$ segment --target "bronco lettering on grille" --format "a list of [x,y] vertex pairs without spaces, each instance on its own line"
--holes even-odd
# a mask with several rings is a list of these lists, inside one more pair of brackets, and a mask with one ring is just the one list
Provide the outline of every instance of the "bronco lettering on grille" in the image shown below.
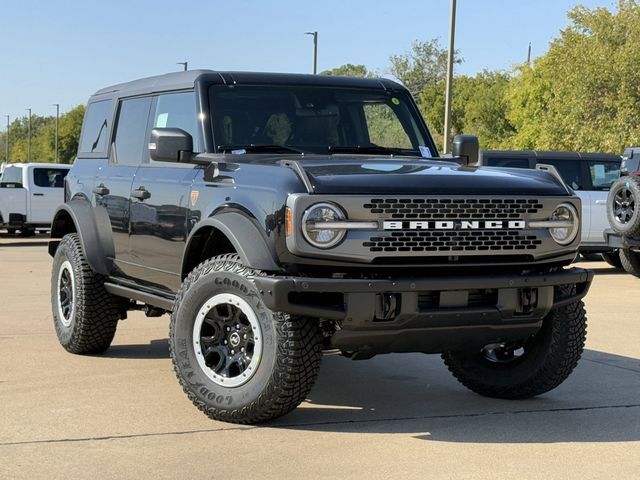
[[526,225],[525,221],[519,220],[512,220],[508,221],[496,220],[478,221],[474,220],[470,221],[464,220],[459,221],[453,220],[446,220],[442,221],[383,221],[383,230],[467,230],[490,229],[525,229]]

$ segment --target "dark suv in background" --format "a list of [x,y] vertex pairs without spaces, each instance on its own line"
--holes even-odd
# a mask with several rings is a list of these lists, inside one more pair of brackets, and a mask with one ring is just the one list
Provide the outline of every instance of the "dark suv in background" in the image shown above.
[[323,349],[336,349],[354,360],[392,352],[441,353],[449,369],[465,386],[485,396],[514,399],[530,397],[551,390],[564,381],[576,365],[585,344],[586,318],[582,300],[591,282],[592,272],[569,267],[579,246],[581,200],[555,176],[534,170],[503,170],[472,167],[478,156],[477,138],[456,136],[453,159],[441,159],[416,105],[406,89],[391,80],[237,72],[189,71],[135,81],[102,89],[89,99],[76,161],[66,180],[66,201],[55,214],[49,251],[53,258],[51,294],[54,323],[60,343],[71,353],[90,354],[108,349],[119,321],[131,310],[142,310],[151,317],[171,313],[169,344],[174,367],[182,388],[195,405],[213,419],[250,424],[284,415],[306,398],[317,375]]
[[622,159],[620,155],[601,153],[562,152],[550,151],[526,151],[493,150],[481,152],[478,164],[484,166],[535,169],[538,164],[553,165],[567,185],[571,187],[582,200],[582,229],[580,245],[580,251],[585,257],[590,259],[600,252],[606,261],[617,268],[621,267],[617,250],[612,250],[605,238],[604,233],[609,227],[606,209],[606,202],[609,189],[619,176]]

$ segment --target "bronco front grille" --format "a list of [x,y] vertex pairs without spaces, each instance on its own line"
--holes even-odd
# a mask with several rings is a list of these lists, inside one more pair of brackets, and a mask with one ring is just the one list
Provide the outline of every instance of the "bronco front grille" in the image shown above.
[[440,198],[408,198],[386,199],[374,198],[362,206],[371,213],[378,215],[382,214],[391,219],[458,220],[481,219],[485,220],[510,219],[518,219],[527,214],[537,214],[544,206],[536,199],[480,199]]
[[363,242],[363,246],[368,248],[372,252],[459,252],[482,251],[513,251],[532,250],[543,243],[538,237],[515,230],[479,230],[461,231],[396,231],[370,237],[369,241]]

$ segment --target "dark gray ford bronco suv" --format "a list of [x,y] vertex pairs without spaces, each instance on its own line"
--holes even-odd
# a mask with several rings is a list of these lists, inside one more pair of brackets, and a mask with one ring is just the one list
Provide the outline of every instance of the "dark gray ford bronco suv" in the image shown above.
[[121,84],[98,91],[88,102],[77,159],[65,182],[65,201],[54,216],[49,252],[54,257],[51,290],[54,323],[60,343],[71,353],[94,354],[109,348],[118,322],[131,310],[143,310],[149,317],[170,313],[170,351],[178,380],[194,404],[213,419],[252,424],[287,414],[306,398],[316,378],[323,350],[336,349],[355,360],[393,352],[441,353],[449,369],[465,386],[485,396],[515,399],[539,395],[559,385],[573,371],[584,347],[586,322],[582,301],[593,275],[579,268],[567,268],[576,255],[580,237],[580,201],[554,172],[470,167],[479,154],[477,138],[456,136],[453,158],[441,159],[416,105],[404,87],[389,80],[238,72],[188,71]]

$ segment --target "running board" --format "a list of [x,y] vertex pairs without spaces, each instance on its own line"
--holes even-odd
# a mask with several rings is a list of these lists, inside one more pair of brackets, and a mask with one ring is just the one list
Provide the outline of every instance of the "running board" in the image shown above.
[[160,308],[169,312],[173,310],[174,299],[146,292],[116,284],[107,282],[105,282],[104,286],[108,293],[134,300]]

